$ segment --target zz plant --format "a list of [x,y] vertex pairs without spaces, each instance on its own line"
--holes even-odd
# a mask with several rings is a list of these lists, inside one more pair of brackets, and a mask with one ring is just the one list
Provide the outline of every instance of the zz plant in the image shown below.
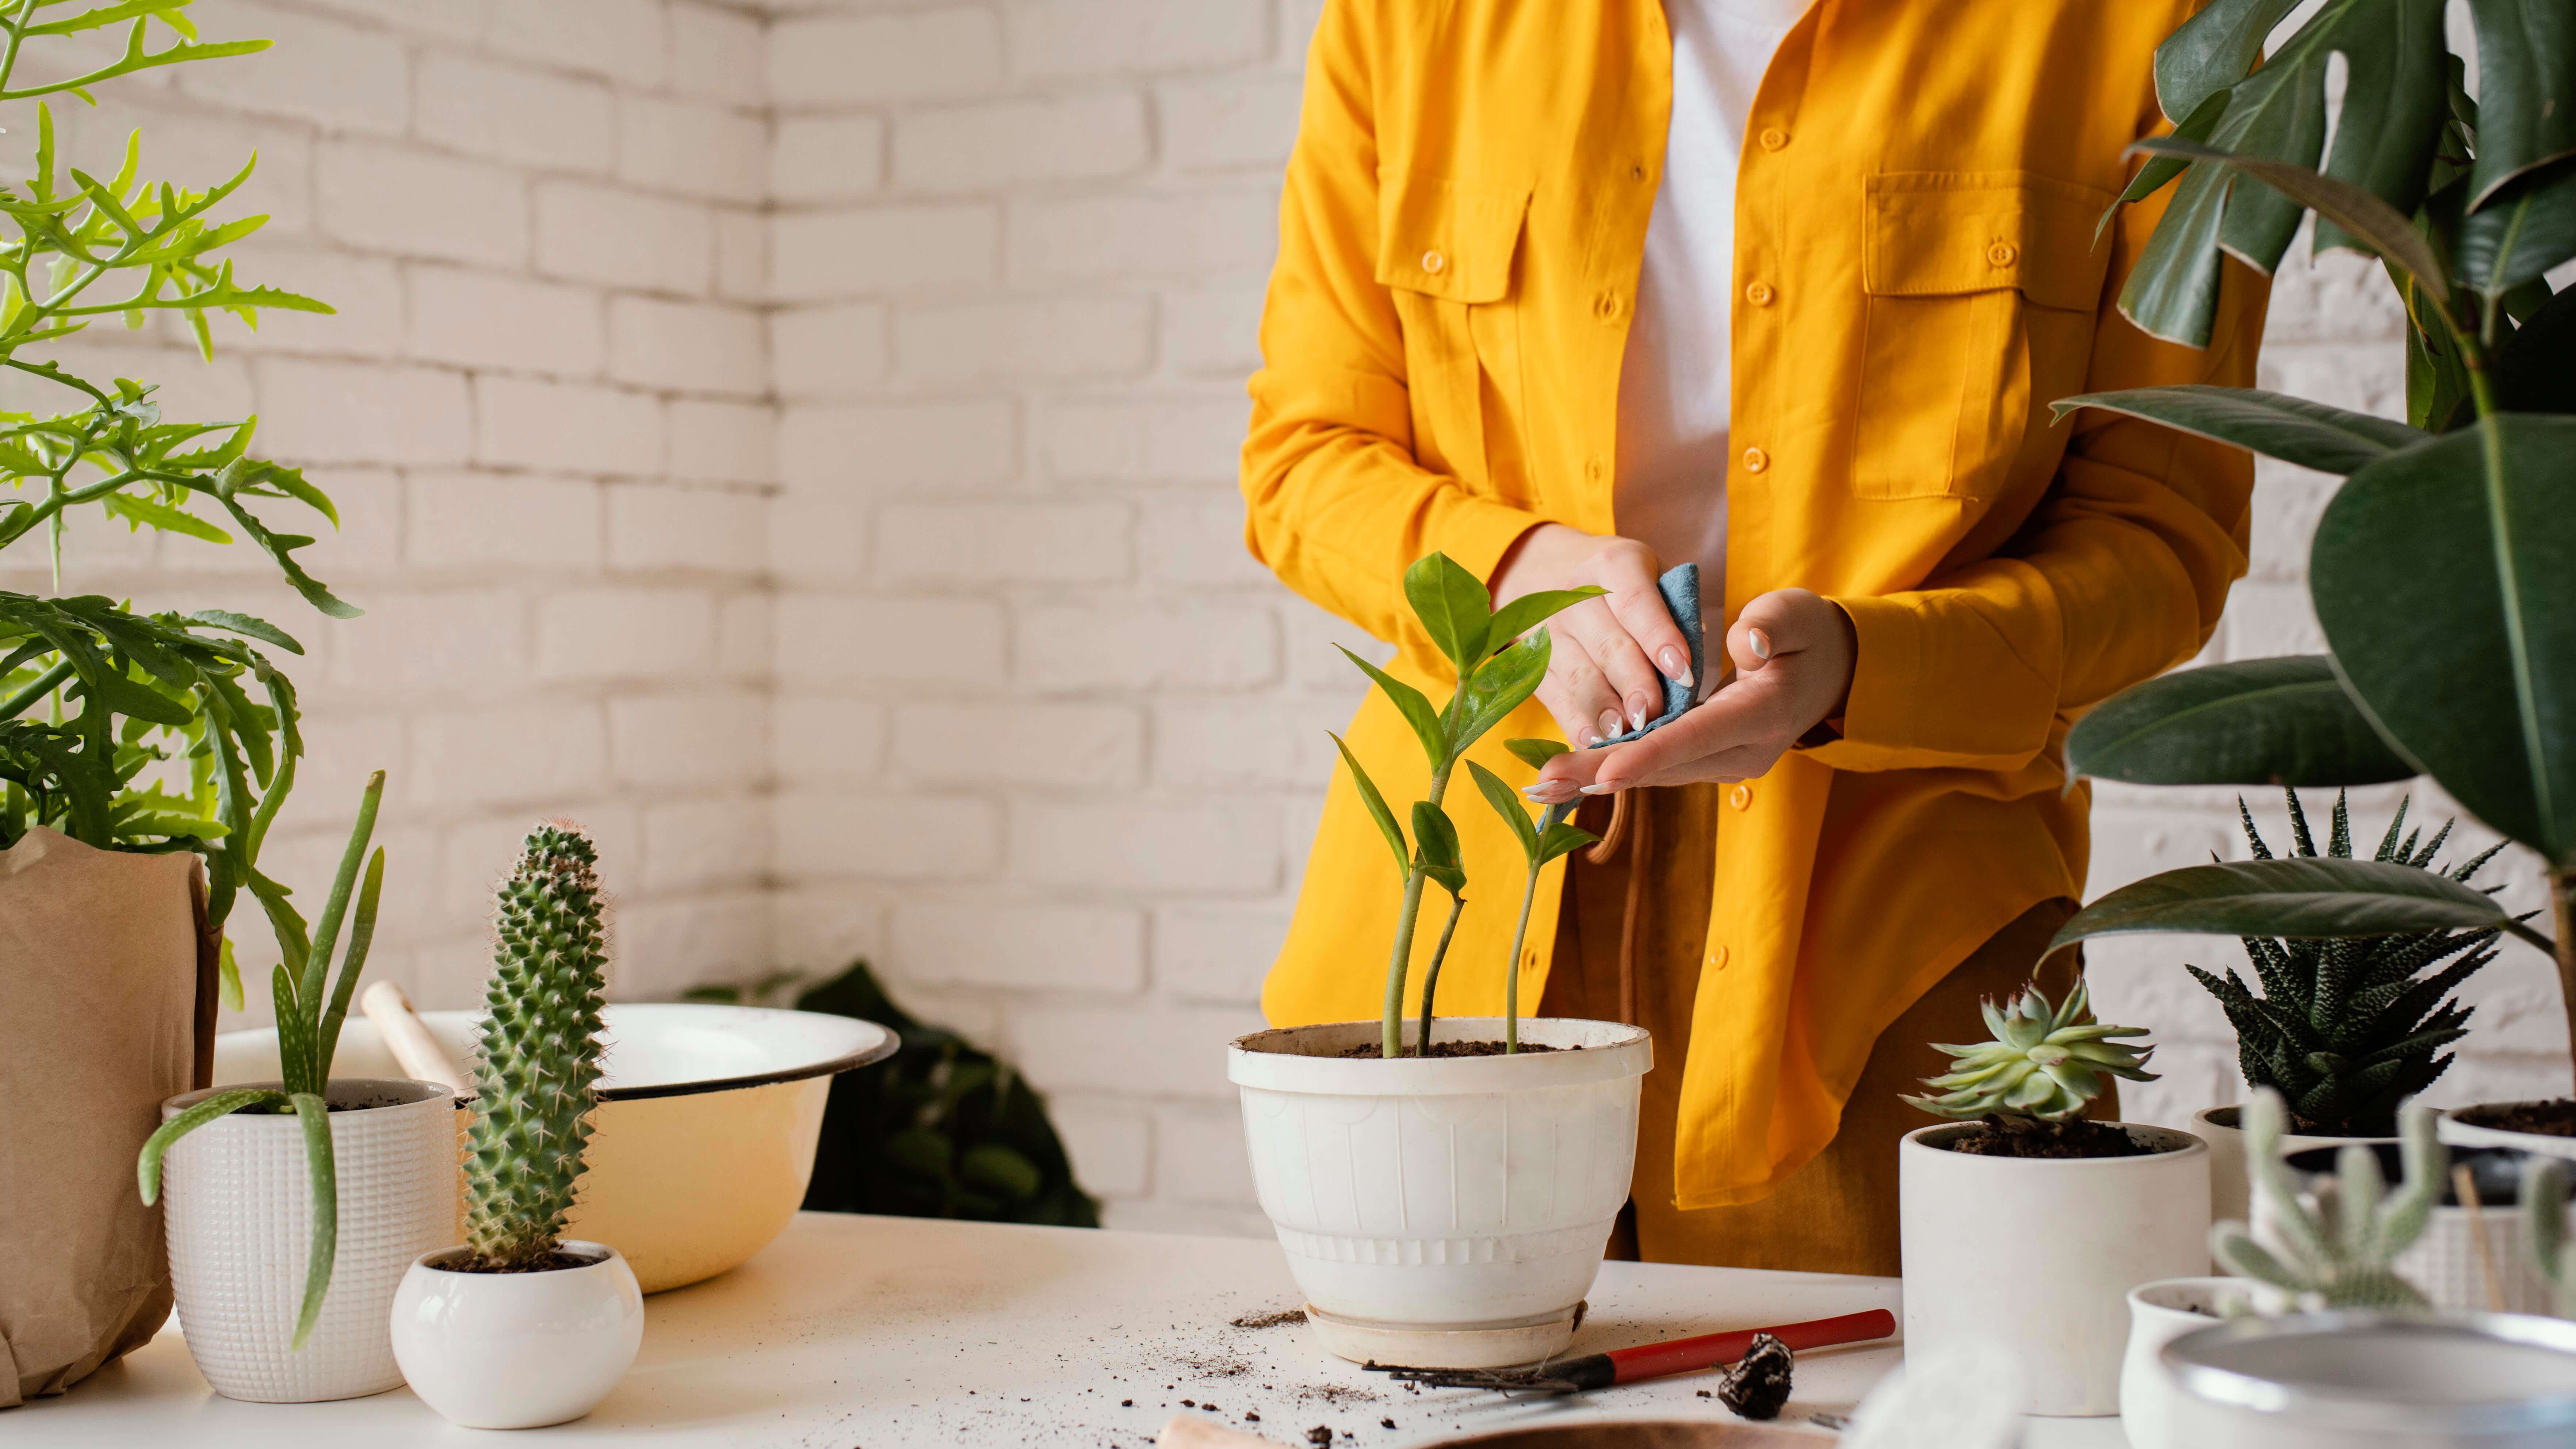
[[[2316,213],[2315,246],[2376,256],[2406,307],[2408,420],[2401,423],[2261,390],[2187,386],[2073,396],[2056,407],[2109,409],[2346,478],[2314,532],[2309,588],[2331,655],[2224,663],[2167,676],[2114,696],[2077,725],[2067,747],[2073,771],[2141,783],[2353,785],[2428,774],[2488,826],[2539,853],[2548,872],[2554,941],[2460,880],[2392,860],[2278,859],[2172,871],[2113,894],[2072,920],[2056,944],[2114,931],[2181,931],[2324,938],[2467,929],[2508,933],[2554,955],[2571,1024],[2576,1022],[2576,727],[2576,512],[2567,503],[2576,438],[2576,291],[2553,293],[2544,274],[2576,255],[2576,9],[2559,0],[2468,0],[2481,86],[2473,101],[2445,37],[2445,0],[2327,0],[2267,59],[2260,47],[2298,0],[2213,0],[2158,47],[2155,82],[2173,135],[2138,143],[2150,157],[2120,201],[2177,189],[2122,293],[2122,310],[2150,335],[2196,347],[2210,342],[2224,253],[2270,273],[2307,212]],[[2349,70],[2328,149],[2326,70],[2339,55]]]
[[[172,1117],[147,1139],[136,1165],[143,1202],[157,1201],[165,1155],[175,1141],[209,1122],[237,1111],[295,1114],[302,1125],[312,1201],[312,1226],[305,1282],[292,1348],[301,1350],[320,1312],[333,1274],[338,1220],[335,1165],[325,1096],[339,1035],[374,934],[385,860],[382,846],[367,854],[386,776],[381,770],[372,774],[309,949],[282,938],[288,958],[273,968],[272,984],[282,1081],[277,1088],[245,1087],[220,1092]],[[335,979],[331,963],[345,918],[348,934]]]
[[[1393,703],[1422,748],[1431,773],[1426,797],[1411,804],[1411,842],[1382,794],[1339,734],[1333,737],[1363,802],[1396,859],[1403,895],[1386,976],[1381,1049],[1384,1058],[1402,1056],[1402,1017],[1415,934],[1426,883],[1437,883],[1452,899],[1447,925],[1426,972],[1418,1050],[1429,1050],[1437,975],[1463,906],[1466,882],[1455,826],[1441,807],[1451,776],[1469,748],[1534,694],[1546,673],[1551,647],[1543,622],[1567,606],[1605,591],[1596,588],[1530,593],[1495,610],[1487,586],[1444,554],[1432,553],[1408,568],[1404,580],[1405,595],[1421,627],[1454,668],[1458,682],[1446,706],[1435,707],[1423,693],[1347,650],[1342,651]],[[1516,1002],[1517,969],[1510,971]]]
[[[65,0],[0,0],[0,103],[37,101],[0,121],[35,138],[34,174],[0,192],[0,368],[42,384],[31,411],[0,411],[0,568],[26,560],[8,549],[41,546],[52,571],[49,596],[0,590],[0,849],[45,825],[100,849],[198,852],[208,864],[208,925],[220,932],[240,891],[258,899],[289,957],[306,930],[285,889],[259,870],[260,849],[303,753],[294,688],[259,646],[301,655],[299,642],[270,622],[226,609],[140,613],[102,595],[63,595],[62,544],[77,515],[222,544],[247,535],[310,605],[336,619],[359,614],[306,572],[293,555],[314,540],[272,522],[276,505],[306,509],[337,526],[332,501],[298,472],[255,455],[256,417],[194,422],[165,417],[146,381],[84,378],[45,356],[48,345],[112,316],[140,328],[157,312],[183,318],[203,355],[212,358],[212,315],[227,312],[254,326],[260,308],[330,312],[312,298],[239,282],[221,250],[260,229],[265,216],[217,217],[256,164],[202,190],[144,177],[136,132],[112,174],[94,174],[58,155],[49,95],[89,100],[98,85],[154,69],[263,51],[268,40],[200,42],[183,0],[73,6]],[[20,65],[39,52],[87,45],[86,32],[123,27],[123,49],[85,73],[37,60],[50,80],[24,80]],[[240,1006],[240,981],[228,941],[221,956],[227,1005]]]

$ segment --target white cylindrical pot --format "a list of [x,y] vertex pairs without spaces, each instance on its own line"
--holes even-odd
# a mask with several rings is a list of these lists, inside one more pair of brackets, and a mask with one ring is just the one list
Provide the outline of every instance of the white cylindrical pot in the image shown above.
[[[1460,1367],[1533,1360],[1562,1348],[1631,1184],[1641,1081],[1652,1061],[1645,1030],[1616,1023],[1540,1018],[1520,1022],[1520,1041],[1557,1050],[1462,1058],[1341,1057],[1340,1051],[1379,1042],[1379,1022],[1352,1022],[1255,1033],[1231,1044],[1228,1075],[1239,1087],[1255,1187],[1328,1348],[1343,1354],[1405,1351],[1487,1362],[1441,1364]],[[1500,1040],[1500,1018],[1449,1018],[1438,1023],[1440,1039]]]
[[2209,1149],[2197,1137],[2169,1129],[2125,1124],[2134,1142],[2164,1150],[2126,1158],[2051,1160],[1968,1155],[1938,1145],[1977,1129],[1973,1123],[1943,1123],[1913,1131],[1900,1144],[1900,1221],[1908,1357],[1980,1339],[1998,1342],[2021,1362],[2025,1414],[2096,1417],[2118,1413],[2122,1359],[2130,1328],[2126,1294],[2141,1282],[2203,1274],[2207,1266]]
[[[2436,1312],[2463,1314],[2478,1313],[2547,1314],[2555,1294],[2524,1248],[2526,1221],[2519,1201],[2521,1169],[2534,1159],[2509,1150],[2466,1148],[2452,1153],[2452,1169],[2469,1168],[2482,1203],[2474,1213],[2463,1203],[2449,1180],[2422,1233],[2389,1265],[2400,1278],[2422,1291]],[[2288,1158],[2293,1174],[2311,1187],[2330,1180],[2338,1165],[2338,1153],[2313,1152]],[[2392,1146],[2377,1151],[2383,1178],[2394,1183],[2404,1175],[2399,1149]]]
[[2139,1285],[2128,1292],[2130,1327],[2121,1370],[2119,1400],[2121,1428],[2131,1449],[2169,1449],[2170,1396],[2179,1391],[2158,1357],[2163,1346],[2182,1335],[2217,1325],[2231,1309],[2249,1306],[2246,1281],[2227,1277],[2206,1276],[2165,1279]]
[[2159,1359],[2177,1386],[2161,1449],[2560,1449],[2576,1441],[2576,1323],[2530,1316],[2387,1317],[2359,1313],[2321,1313],[2235,1320],[2178,1337],[2160,1349]]
[[[439,1084],[405,1080],[333,1079],[325,1090],[336,1178],[337,1224],[334,1272],[315,1327],[301,1351],[290,1348],[304,1293],[312,1220],[311,1187],[302,1124],[297,1116],[233,1113],[200,1126],[173,1144],[164,1161],[166,1229],[178,1315],[191,1356],[210,1384],[226,1397],[263,1402],[309,1402],[376,1394],[400,1385],[386,1319],[397,1284],[414,1258],[454,1241],[457,1154],[451,1093]],[[162,1104],[164,1121],[198,1102],[224,1088],[183,1094]]]
[[2437,1122],[2437,1137],[2447,1145],[2466,1147],[2503,1147],[2518,1151],[2576,1160],[2576,1137],[2509,1129],[2481,1124],[2478,1119],[2484,1114],[2516,1108],[2540,1107],[2545,1103],[2528,1101],[2489,1103],[2447,1110]]
[[[2243,1133],[2238,1125],[2239,1104],[2204,1109],[2192,1115],[2192,1132],[2210,1146],[2211,1221],[2251,1222],[2251,1193]],[[2396,1137],[2344,1137],[2283,1134],[2280,1150],[2283,1155],[2320,1147],[2338,1147],[2348,1144],[2397,1144]]]
[[439,1414],[462,1426],[487,1429],[531,1428],[570,1421],[589,1412],[627,1372],[640,1347],[644,1314],[639,1284],[629,1265],[614,1249],[595,1243],[565,1239],[563,1252],[586,1261],[578,1267],[519,1273],[479,1273],[454,1270],[467,1251],[457,1247],[424,1255],[412,1264],[401,1283],[391,1313],[392,1341],[404,1377],[418,1396]]

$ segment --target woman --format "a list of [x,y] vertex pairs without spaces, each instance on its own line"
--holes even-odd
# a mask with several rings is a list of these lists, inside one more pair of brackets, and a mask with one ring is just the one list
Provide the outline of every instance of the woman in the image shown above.
[[[2216,342],[2202,353],[2152,341],[2120,319],[2113,300],[2161,205],[2130,206],[2095,236],[2129,174],[2123,147],[2158,124],[2149,57],[2192,0],[1554,0],[1331,0],[1314,35],[1243,465],[1250,548],[1295,589],[1399,648],[1392,672],[1442,697],[1449,680],[1401,600],[1403,568],[1437,549],[1488,580],[1497,598],[1590,583],[1609,595],[1558,616],[1547,683],[1475,756],[1545,804],[1592,797],[1583,820],[1612,837],[1543,892],[1525,955],[1505,963],[1511,910],[1469,910],[1444,975],[1445,1012],[1498,1012],[1507,969],[1549,1013],[1632,1019],[1656,1031],[1627,1249],[1661,1260],[1896,1273],[1895,1139],[1911,1125],[1893,1095],[1942,1065],[1925,1042],[1977,1037],[1976,999],[2019,987],[2085,879],[2087,791],[2065,789],[2061,740],[2081,709],[2200,650],[2245,559],[2250,465],[2244,454],[2094,410],[2053,424],[2047,403],[2080,392],[2158,384],[2251,382],[2263,280],[2233,263]],[[1372,1017],[1397,896],[1350,780],[1338,771],[1264,1009],[1279,1024]],[[1500,741],[1554,730],[1579,746],[1624,730],[1688,664],[1651,581],[1682,558],[1699,562],[1722,689],[1643,741],[1559,757],[1533,779]],[[1373,694],[1350,742],[1387,793],[1422,791],[1426,772],[1400,719]],[[1499,820],[1457,805],[1471,882],[1518,882],[1519,853]]]

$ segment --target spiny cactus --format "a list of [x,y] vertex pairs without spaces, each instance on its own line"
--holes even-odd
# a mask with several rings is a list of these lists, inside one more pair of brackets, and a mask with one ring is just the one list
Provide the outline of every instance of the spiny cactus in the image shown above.
[[514,871],[497,892],[494,970],[487,989],[488,1020],[481,1034],[478,1093],[467,1173],[468,1246],[486,1266],[519,1269],[541,1267],[557,1249],[565,1217],[573,1204],[600,1078],[604,943],[594,847],[578,830],[546,823],[529,835]]
[[1923,1082],[1940,1095],[1905,1097],[1909,1104],[1937,1116],[1969,1120],[1999,1113],[2059,1121],[2076,1115],[2106,1088],[2103,1073],[2141,1081],[2157,1079],[2142,1068],[2154,1049],[2110,1039],[2146,1035],[2146,1029],[2102,1025],[2089,1019],[2087,988],[2079,979],[2062,1004],[2055,1007],[2037,986],[2030,987],[2005,1011],[1986,1001],[1981,1008],[1994,1040],[1976,1045],[1934,1044],[1934,1049],[1952,1056],[1950,1073]]
[[2246,1224],[2228,1220],[2212,1227],[2212,1253],[2227,1270],[2289,1293],[2300,1312],[2323,1309],[2422,1310],[2430,1306],[2422,1293],[2395,1273],[2390,1264],[2421,1235],[2444,1191],[2447,1151],[2436,1139],[2434,1110],[2410,1099],[2399,1111],[2404,1178],[2394,1193],[2389,1193],[2374,1152],[2365,1145],[2347,1145],[2339,1152],[2337,1181],[2319,1191],[2315,1208],[2303,1201],[2278,1148],[2287,1112],[2278,1092],[2259,1089],[2241,1111],[2249,1177],[2279,1239],[2277,1252],[2257,1242]]
[[[2450,997],[2458,986],[2495,957],[2496,930],[2317,939],[2242,938],[2263,995],[2258,999],[2231,968],[2222,978],[2193,965],[2185,967],[2219,1000],[2238,1036],[2241,1069],[2248,1086],[2282,1091],[2298,1131],[2319,1135],[2381,1136],[2392,1132],[2397,1105],[2443,1075],[2453,1058],[2440,1050],[2463,1035],[2472,1011]],[[2429,869],[2452,831],[2449,822],[2419,848],[2422,832],[2405,833],[2407,803],[2403,802],[2372,859]],[[2347,859],[2353,856],[2347,800],[2337,795],[2325,858]],[[2285,790],[2297,857],[2319,857],[2297,793]],[[2443,873],[2464,884],[2503,847],[2502,843]],[[2274,858],[2240,798],[2240,816],[2255,859]],[[2418,974],[2451,957],[2459,958],[2429,975]]]
[[2520,1202],[2525,1223],[2526,1245],[2538,1275],[2553,1288],[2553,1315],[2576,1320],[2576,1251],[2567,1244],[2566,1223],[2569,1199],[2569,1164],[2555,1157],[2536,1155],[2530,1158],[2523,1178]]

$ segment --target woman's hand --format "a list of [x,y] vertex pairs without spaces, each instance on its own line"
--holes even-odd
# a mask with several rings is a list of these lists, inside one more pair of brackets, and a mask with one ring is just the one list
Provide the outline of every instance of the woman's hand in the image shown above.
[[1654,551],[1633,539],[1592,535],[1552,522],[1533,528],[1514,545],[1491,582],[1496,605],[1537,591],[1599,586],[1609,592],[1565,609],[1547,621],[1552,643],[1549,670],[1536,695],[1577,750],[1634,728],[1663,713],[1663,678],[1691,684],[1688,646],[1655,585],[1661,570]]
[[1631,787],[1739,780],[1762,775],[1808,730],[1845,710],[1856,660],[1857,636],[1847,615],[1834,603],[1805,589],[1785,589],[1753,598],[1728,632],[1725,645],[1737,676],[1703,703],[1640,740],[1598,751],[1577,750],[1550,760],[1526,795],[1540,804],[1562,804],[1582,794],[1604,794]]

